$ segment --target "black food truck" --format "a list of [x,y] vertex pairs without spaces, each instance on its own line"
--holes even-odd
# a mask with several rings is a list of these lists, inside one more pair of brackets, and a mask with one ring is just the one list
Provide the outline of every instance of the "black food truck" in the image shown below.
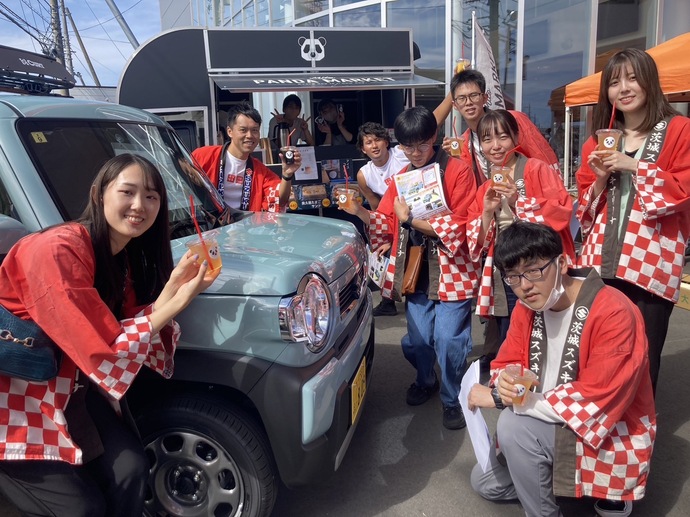
[[[344,112],[347,123],[354,135],[353,144],[328,146],[320,145],[303,151],[303,168],[297,173],[289,210],[346,218],[350,217],[332,207],[332,187],[348,178],[356,184],[356,173],[367,160],[354,146],[358,127],[366,121],[378,122],[391,129],[396,116],[407,107],[415,105],[415,88],[440,87],[443,83],[414,74],[414,60],[420,56],[410,29],[372,28],[321,28],[221,29],[185,28],[167,31],[153,38],[138,49],[125,67],[118,88],[118,102],[156,113],[172,125],[191,150],[202,145],[220,144],[223,130],[222,113],[237,102],[248,101],[256,106],[264,94],[272,92],[308,94],[308,104],[302,109],[305,119],[310,121],[312,135],[318,135],[315,122],[319,100],[332,99]],[[256,153],[263,162],[278,172],[280,167],[276,149],[264,138]],[[268,117],[263,116],[262,135],[268,131]]]

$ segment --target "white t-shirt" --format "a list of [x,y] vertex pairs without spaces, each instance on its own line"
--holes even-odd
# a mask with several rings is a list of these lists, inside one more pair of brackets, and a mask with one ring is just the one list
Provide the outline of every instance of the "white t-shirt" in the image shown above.
[[371,160],[360,169],[363,173],[367,186],[380,197],[384,195],[391,181],[392,176],[399,172],[408,165],[410,162],[402,151],[396,146],[389,149],[389,157],[387,163],[378,168]]
[[224,199],[227,204],[234,208],[240,208],[241,202],[242,188],[246,167],[246,160],[242,160],[235,157],[226,150],[224,169]]

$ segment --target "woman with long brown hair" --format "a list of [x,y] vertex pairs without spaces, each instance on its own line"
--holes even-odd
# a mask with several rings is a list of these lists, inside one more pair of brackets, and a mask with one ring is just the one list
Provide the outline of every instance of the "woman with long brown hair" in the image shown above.
[[[583,242],[580,260],[580,266],[597,268],[605,282],[620,289],[638,306],[644,317],[649,344],[650,370],[653,385],[656,390],[661,354],[673,305],[678,301],[685,248],[690,232],[690,120],[673,109],[662,93],[656,64],[650,55],[641,50],[630,48],[615,53],[603,69],[598,102],[594,110],[592,137],[584,144],[582,165],[577,174],[579,197],[578,217],[582,227]],[[597,149],[596,131],[610,126],[622,132],[620,144],[614,151]]]

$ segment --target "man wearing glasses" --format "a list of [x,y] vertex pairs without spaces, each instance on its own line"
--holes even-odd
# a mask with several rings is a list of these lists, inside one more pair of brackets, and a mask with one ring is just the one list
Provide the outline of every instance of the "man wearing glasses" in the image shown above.
[[[433,146],[437,135],[437,122],[433,113],[424,107],[418,106],[406,110],[397,117],[394,124],[395,136],[411,164],[405,170],[415,170],[438,161],[442,172],[443,194],[450,212],[425,220],[412,218],[409,206],[399,199],[395,182],[391,182],[376,211],[369,212],[360,205],[347,209],[368,225],[370,239],[374,250],[392,241],[392,252],[382,289],[382,297],[401,301],[402,284],[405,260],[410,246],[425,243],[425,254],[415,292],[406,296],[407,333],[402,340],[403,354],[416,370],[415,380],[407,390],[406,397],[407,404],[413,406],[425,403],[439,390],[443,409],[442,423],[448,429],[459,429],[465,427],[465,420],[458,402],[460,383],[466,367],[466,358],[472,348],[471,327],[471,304],[477,292],[479,265],[470,261],[465,234],[467,209],[475,195],[477,187],[475,179],[467,164],[450,156],[441,148],[437,153]],[[440,383],[435,371],[437,360],[440,368]]]
[[[453,76],[450,87],[450,97],[452,101],[452,106],[460,113],[468,127],[462,136],[464,140],[461,158],[471,165],[476,173],[483,173],[488,179],[490,164],[482,152],[479,139],[476,133],[479,122],[486,113],[485,105],[488,100],[485,77],[478,70],[463,70]],[[558,160],[554,152],[537,127],[523,113],[511,110],[510,113],[515,117],[519,127],[519,145],[522,149],[525,156],[540,159],[555,169],[559,170]],[[447,110],[449,112],[448,100],[443,100]]]
[[[522,303],[515,306],[506,339],[493,362],[489,386],[475,384],[468,395],[469,408],[497,408],[502,411],[497,422],[496,440],[498,456],[491,453],[489,467],[485,473],[479,463],[473,468],[471,479],[473,488],[488,500],[519,499],[527,516],[561,516],[555,496],[598,498],[594,509],[599,516],[630,515],[633,502],[644,496],[656,429],[654,398],[648,367],[647,343],[642,316],[636,306],[618,290],[605,285],[595,270],[568,270],[560,237],[556,231],[546,225],[517,221],[498,236],[495,251],[496,267]],[[536,392],[526,391],[521,379],[526,370],[536,373]],[[506,371],[507,365],[519,365],[518,372],[512,375]]]

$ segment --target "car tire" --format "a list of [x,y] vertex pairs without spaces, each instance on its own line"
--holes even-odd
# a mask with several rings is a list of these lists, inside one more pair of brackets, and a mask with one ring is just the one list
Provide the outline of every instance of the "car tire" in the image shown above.
[[277,481],[276,468],[265,433],[247,413],[219,402],[202,398],[179,397],[152,408],[136,420],[150,464],[150,471],[145,500],[145,516],[198,517],[268,517],[273,509],[277,493]]

